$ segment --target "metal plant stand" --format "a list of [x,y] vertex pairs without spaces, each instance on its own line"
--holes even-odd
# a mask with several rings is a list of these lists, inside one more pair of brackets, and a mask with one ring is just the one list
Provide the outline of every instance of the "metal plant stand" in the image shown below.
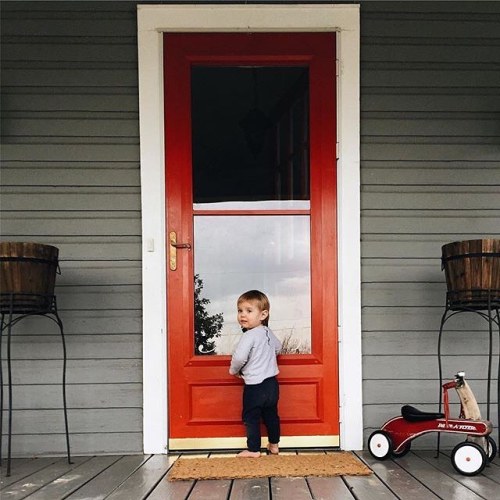
[[56,295],[51,295],[16,293],[0,293],[1,315],[0,350],[0,385],[1,389],[0,400],[0,464],[2,459],[3,403],[4,399],[2,362],[3,358],[2,347],[2,340],[3,332],[7,330],[7,356],[8,398],[7,471],[7,476],[10,476],[11,468],[12,409],[12,380],[11,357],[11,347],[12,327],[25,318],[32,316],[43,316],[49,318],[57,324],[60,330],[63,352],[63,362],[62,385],[65,427],[68,463],[72,463],[71,460],[66,395],[66,370],[67,358],[63,324],[57,312]]
[[[469,312],[476,314],[488,322],[489,332],[489,348],[488,353],[486,419],[490,421],[492,363],[493,357],[493,333],[494,323],[498,327],[499,341],[500,339],[500,290],[461,290],[457,292],[451,291],[447,292],[445,309],[441,321],[438,339],[438,360],[440,388],[442,384],[442,366],[441,357],[442,353],[441,346],[442,337],[444,326],[448,319],[460,313]],[[500,378],[500,352],[498,358],[497,389],[497,414],[498,422],[500,422],[500,383],[498,382]],[[478,301],[463,301],[464,294],[470,297],[479,297]],[[439,412],[441,412],[442,402],[442,393],[440,390],[439,395]],[[440,433],[438,433],[437,440],[437,452],[439,455],[440,441]],[[500,442],[500,423],[498,429],[499,436],[497,443]]]

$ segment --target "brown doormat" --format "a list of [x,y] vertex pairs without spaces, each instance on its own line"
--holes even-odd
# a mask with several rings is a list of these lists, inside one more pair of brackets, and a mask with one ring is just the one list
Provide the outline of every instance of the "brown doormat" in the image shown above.
[[250,458],[240,458],[235,456],[218,458],[179,458],[174,464],[167,477],[169,481],[201,479],[231,479],[269,477],[337,476],[342,475],[369,475],[373,472],[350,452],[338,452],[330,454],[313,454],[265,456],[256,459]]

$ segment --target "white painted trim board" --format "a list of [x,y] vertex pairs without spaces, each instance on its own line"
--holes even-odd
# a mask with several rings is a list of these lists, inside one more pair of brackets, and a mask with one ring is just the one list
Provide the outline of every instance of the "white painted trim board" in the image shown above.
[[361,297],[360,212],[360,80],[359,72],[360,43],[359,5],[138,5],[138,42],[142,232],[143,310],[143,431],[144,453],[167,453],[168,433],[166,334],[166,253],[164,177],[162,32],[306,32],[337,31],[337,56],[339,61],[337,122],[339,147],[338,175],[339,333],[340,411],[341,424],[340,447],[346,450],[362,449]]

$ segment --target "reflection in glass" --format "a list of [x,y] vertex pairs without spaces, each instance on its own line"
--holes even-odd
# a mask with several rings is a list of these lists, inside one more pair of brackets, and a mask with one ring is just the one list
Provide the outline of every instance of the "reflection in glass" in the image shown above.
[[236,301],[240,294],[251,289],[258,289],[269,295],[271,306],[269,325],[286,347],[286,353],[311,353],[310,227],[308,215],[265,216],[209,216],[203,215],[194,217],[195,235],[195,275],[204,284],[200,296],[207,301],[204,305],[206,315],[215,319],[223,317],[219,336],[214,338],[214,354],[231,354],[241,335],[241,330],[236,320]]
[[283,67],[257,66],[247,67],[193,66],[191,70],[193,181],[194,202],[202,204],[233,201],[286,200],[309,200],[309,132],[308,67]]

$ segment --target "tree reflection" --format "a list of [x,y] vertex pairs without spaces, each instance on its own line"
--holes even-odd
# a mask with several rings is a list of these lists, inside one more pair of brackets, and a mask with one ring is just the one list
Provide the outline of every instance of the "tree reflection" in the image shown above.
[[219,313],[212,315],[208,313],[206,307],[211,301],[207,298],[202,298],[201,293],[204,286],[203,281],[198,274],[194,274],[194,311],[195,343],[195,354],[205,355],[214,353],[215,349],[215,340],[220,337],[224,321],[223,317],[223,313]]

